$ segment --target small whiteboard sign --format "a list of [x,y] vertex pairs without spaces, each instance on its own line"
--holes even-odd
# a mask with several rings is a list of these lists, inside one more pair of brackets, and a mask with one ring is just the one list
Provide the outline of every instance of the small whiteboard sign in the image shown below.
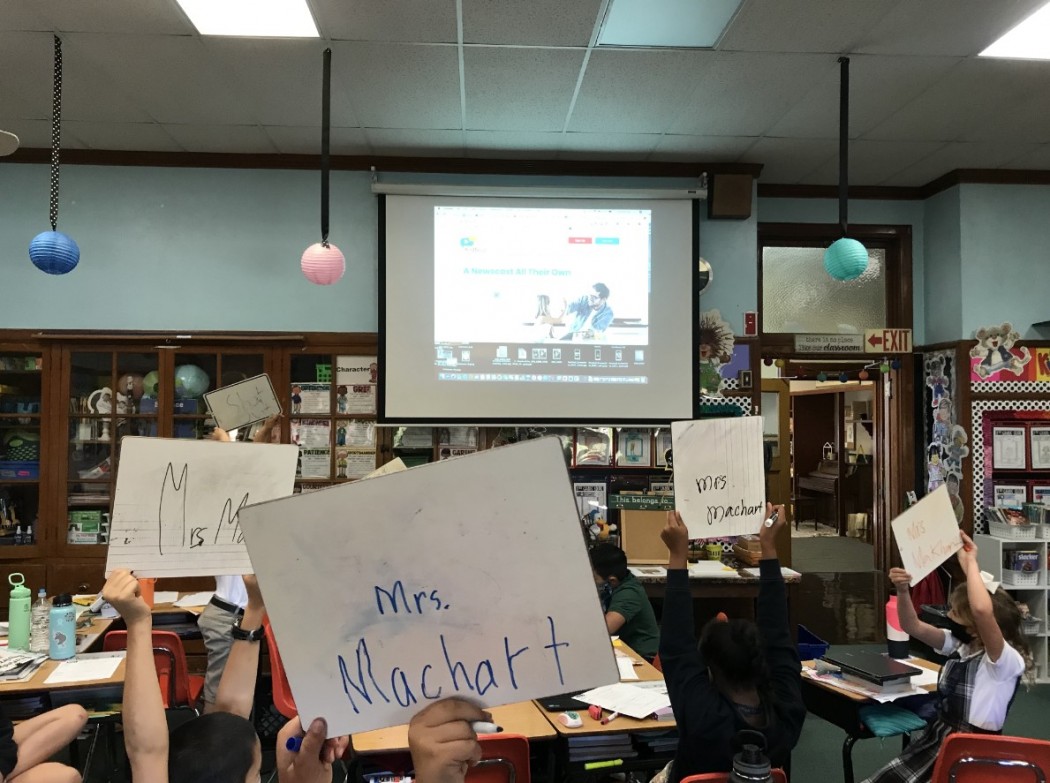
[[405,723],[432,700],[459,695],[489,707],[617,682],[619,675],[594,582],[559,439],[546,437],[246,508],[241,514],[246,539],[298,710],[305,726],[318,715],[326,719],[330,737]]
[[765,518],[765,478],[763,456],[763,423],[760,416],[675,422],[671,424],[675,497],[676,506],[688,528],[690,539],[756,534]]
[[915,585],[938,567],[962,547],[959,528],[946,485],[942,486],[905,511],[890,523],[901,555],[903,568],[912,576],[911,585]]
[[205,440],[128,437],[122,438],[106,573],[118,568],[133,570],[138,577],[204,576],[252,573],[252,565],[244,545],[239,512],[249,504],[291,495],[294,485],[298,448],[292,445],[236,444]]
[[281,413],[281,408],[269,376],[262,374],[206,393],[202,395],[218,426],[228,432],[264,420]]

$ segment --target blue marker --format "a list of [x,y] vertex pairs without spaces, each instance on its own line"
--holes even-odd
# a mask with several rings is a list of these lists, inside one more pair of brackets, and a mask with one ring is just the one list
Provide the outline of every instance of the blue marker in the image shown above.
[[299,752],[304,738],[302,737],[289,737],[286,742],[286,749],[293,752]]

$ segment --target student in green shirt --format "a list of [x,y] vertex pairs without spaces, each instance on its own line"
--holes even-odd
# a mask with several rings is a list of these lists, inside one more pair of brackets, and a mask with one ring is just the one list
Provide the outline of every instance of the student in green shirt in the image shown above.
[[592,547],[589,554],[596,585],[603,589],[603,605],[608,633],[618,636],[624,643],[651,662],[657,653],[659,644],[659,631],[654,612],[643,585],[628,571],[626,555],[619,547],[605,542]]

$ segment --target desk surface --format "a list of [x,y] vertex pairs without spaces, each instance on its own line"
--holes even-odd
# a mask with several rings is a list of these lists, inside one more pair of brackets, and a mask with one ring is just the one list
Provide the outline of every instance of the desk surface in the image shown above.
[[[489,709],[495,723],[503,728],[505,732],[524,735],[531,740],[550,739],[557,734],[540,707],[529,701],[496,707]],[[397,726],[352,735],[351,741],[354,752],[361,754],[372,754],[404,751],[408,751],[408,724],[402,724]]]
[[[557,721],[557,713],[543,711],[544,715],[559,735],[572,736],[651,730],[671,730],[677,726],[673,720],[658,721],[653,719],[640,720],[621,715],[611,722],[604,725],[590,717],[585,707],[578,712],[584,725],[577,728],[568,728]],[[630,648],[617,641],[614,648],[626,654],[635,662],[635,669],[640,681],[657,681],[663,679],[663,674]],[[634,681],[626,680],[628,684]]]
[[[90,618],[90,624],[86,627],[77,629],[77,643],[76,648],[78,654],[88,652],[115,621],[116,618],[103,618],[97,615]],[[83,616],[90,617],[88,614]]]
[[31,678],[25,681],[0,683],[0,695],[7,696],[46,691],[54,691],[116,685],[123,685],[125,678],[125,662],[123,658],[112,676],[107,679],[78,682],[54,683],[44,683],[50,675],[62,662],[51,660],[44,663],[34,674]]

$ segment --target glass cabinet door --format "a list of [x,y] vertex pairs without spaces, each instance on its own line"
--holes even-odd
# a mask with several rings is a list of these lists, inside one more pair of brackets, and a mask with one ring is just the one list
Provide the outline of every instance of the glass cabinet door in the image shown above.
[[43,375],[44,358],[41,354],[0,352],[0,559],[27,556],[25,547],[34,543],[37,535],[40,499],[40,468],[43,445],[42,431]]
[[[171,437],[197,439],[209,437],[216,423],[210,418],[203,394],[262,374],[265,367],[265,356],[261,353],[210,353],[204,352],[186,353],[179,351],[174,358],[175,362],[173,382],[168,389],[171,396],[172,424]],[[231,433],[231,437],[243,440],[248,439],[250,432],[246,430]]]

